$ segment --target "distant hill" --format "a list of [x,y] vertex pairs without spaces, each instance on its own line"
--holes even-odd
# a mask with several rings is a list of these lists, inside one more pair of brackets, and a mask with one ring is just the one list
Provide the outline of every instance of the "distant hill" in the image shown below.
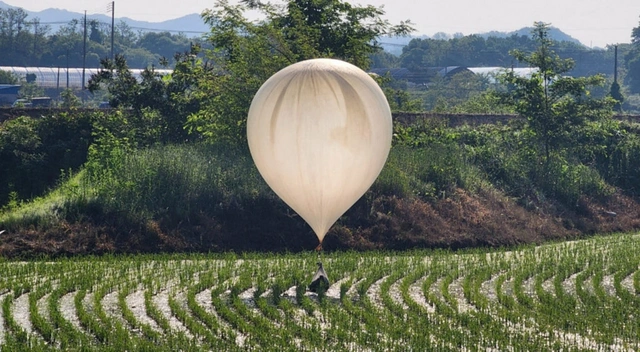
[[[202,35],[201,34],[209,31],[209,26],[205,24],[199,14],[191,14],[182,17],[161,22],[155,22],[139,21],[124,17],[116,17],[116,24],[122,21],[134,30],[147,31],[167,31],[175,33],[181,32],[190,37]],[[51,33],[55,33],[60,27],[74,19],[79,19],[83,18],[84,14],[55,8],[50,8],[45,10],[36,12],[24,10],[28,15],[28,20],[38,17],[42,24],[48,24],[51,28]],[[105,14],[87,14],[87,19],[94,19],[104,23],[111,24],[111,17]],[[15,8],[19,8],[0,1],[0,9]]]
[[[510,35],[516,34],[520,36],[530,36],[533,29],[533,27],[525,27],[518,30],[510,32],[503,32],[493,31],[477,34],[483,38],[492,37],[498,37],[502,38],[512,36]],[[555,27],[549,27],[549,34],[550,38],[556,41],[567,41],[583,45],[580,41],[563,32],[559,29]]]
[[[439,32],[432,36],[422,35],[417,36],[395,37],[386,37],[380,38],[381,46],[387,51],[395,55],[400,55],[402,52],[402,47],[406,46],[412,39],[424,39],[428,38],[437,39],[451,39],[463,36],[461,33],[450,34]],[[530,36],[533,27],[524,27],[518,30],[509,32],[492,31],[483,33],[477,33],[476,35],[485,38],[492,37],[505,38],[515,34],[522,36]],[[550,27],[549,34],[551,38],[556,41],[567,41],[583,45],[580,41],[563,32],[559,29],[555,27]]]

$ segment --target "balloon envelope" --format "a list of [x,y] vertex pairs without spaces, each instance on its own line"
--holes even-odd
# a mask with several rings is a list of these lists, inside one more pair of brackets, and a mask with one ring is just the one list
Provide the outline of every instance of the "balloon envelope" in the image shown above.
[[247,138],[252,157],[261,175],[274,192],[305,220],[315,232],[320,242],[334,222],[360,198],[376,179],[385,163],[391,146],[392,124],[390,108],[382,91],[374,80],[358,67],[339,60],[327,59],[313,59],[291,65],[276,73],[265,82],[253,98],[247,121]]

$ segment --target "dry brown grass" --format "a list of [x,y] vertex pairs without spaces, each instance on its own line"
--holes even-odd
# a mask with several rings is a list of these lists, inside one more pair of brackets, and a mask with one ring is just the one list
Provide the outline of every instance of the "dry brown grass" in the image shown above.
[[[334,228],[327,237],[327,246],[334,248],[355,248],[359,249],[378,248],[406,249],[420,247],[463,248],[483,246],[494,247],[541,243],[545,241],[571,239],[601,233],[631,231],[640,228],[640,204],[631,198],[620,195],[614,195],[604,203],[591,199],[583,199],[575,209],[568,209],[562,205],[551,203],[529,210],[517,204],[516,200],[510,199],[495,191],[482,191],[477,194],[471,194],[458,188],[451,197],[434,202],[427,202],[416,199],[402,199],[393,197],[377,199],[373,204],[369,223],[358,226],[347,224]],[[608,212],[616,212],[616,216],[611,216]]]

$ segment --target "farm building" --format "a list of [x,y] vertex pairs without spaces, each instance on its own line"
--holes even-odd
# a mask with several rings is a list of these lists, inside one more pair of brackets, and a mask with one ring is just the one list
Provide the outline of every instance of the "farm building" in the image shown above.
[[17,99],[20,86],[18,85],[4,84],[0,84],[0,106],[6,105],[10,105]]

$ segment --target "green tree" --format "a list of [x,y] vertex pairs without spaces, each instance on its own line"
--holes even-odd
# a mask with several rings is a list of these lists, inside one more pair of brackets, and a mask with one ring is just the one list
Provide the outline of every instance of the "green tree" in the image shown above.
[[640,44],[640,24],[638,27],[634,27],[632,30],[632,34],[631,35],[633,44]]
[[19,82],[19,78],[16,75],[9,71],[0,70],[0,84],[16,84]]
[[116,26],[115,31],[114,42],[117,38],[117,45],[121,47],[120,51],[126,47],[133,47],[138,39],[138,35],[134,32],[128,24],[121,19]]
[[403,53],[400,58],[401,66],[409,69],[413,71],[418,71],[423,70],[429,67],[435,67],[452,65],[456,64],[451,59],[450,55],[452,42],[448,40],[427,39],[414,39],[410,41],[408,45],[403,48]]
[[68,88],[63,90],[60,94],[62,100],[61,107],[71,109],[80,107],[82,104],[81,100],[75,95],[72,89]]
[[392,111],[405,112],[418,112],[424,110],[422,101],[411,94],[408,89],[408,85],[406,81],[393,79],[390,73],[383,76],[375,75],[372,76],[382,89],[386,97]]
[[626,78],[626,82],[631,92],[636,93],[640,93],[640,25],[633,28],[631,37],[632,39],[632,48],[626,56],[627,72]]
[[200,107],[199,102],[194,92],[197,88],[197,82],[207,75],[209,67],[197,58],[200,51],[199,46],[193,46],[189,52],[176,54],[174,58],[176,62],[173,72],[169,75],[164,76],[158,73],[153,67],[149,67],[142,72],[140,82],[133,76],[123,55],[117,54],[114,60],[106,59],[102,60],[103,69],[91,77],[88,88],[92,93],[105,88],[108,92],[110,105],[115,108],[124,108],[129,109],[132,128],[136,129],[140,138],[137,142],[141,145],[147,145],[155,143],[178,143],[187,140],[187,132],[184,128],[187,116],[197,111]]
[[621,91],[621,87],[617,81],[614,81],[611,86],[609,94],[610,97],[615,100],[615,103],[613,107],[615,111],[621,111],[622,105],[624,101],[624,97]]
[[149,32],[140,36],[137,42],[137,46],[161,57],[169,59],[173,58],[176,53],[181,53],[189,50],[190,46],[191,46],[189,38],[182,34],[174,35],[168,32],[161,32],[159,33]]
[[40,88],[36,83],[22,83],[22,84],[19,90],[18,95],[20,98],[24,98],[29,99],[34,97],[43,96],[44,94],[44,90],[41,86]]
[[25,62],[29,52],[30,46],[23,45],[29,36],[27,29],[28,25],[27,19],[28,15],[22,8],[9,8],[7,9],[0,9],[0,48],[3,55],[3,65],[18,65]]
[[627,69],[626,82],[631,92],[636,93],[640,93],[640,50],[635,50],[629,53],[629,59],[627,63]]
[[392,111],[396,112],[419,112],[424,110],[423,106],[422,101],[411,96],[407,90],[384,88],[383,90],[388,101],[390,107]]
[[142,48],[128,48],[121,50],[120,54],[127,59],[127,65],[132,68],[145,68],[150,67],[158,63],[160,59],[160,56]]
[[89,81],[88,88],[91,93],[102,88],[102,84],[106,87],[111,97],[110,101],[110,105],[115,108],[123,107],[127,108],[136,106],[140,102],[137,98],[138,92],[138,83],[127,65],[126,59],[122,55],[117,54],[113,61],[105,58],[101,62],[103,69],[99,71],[96,75],[92,75]]
[[93,19],[94,20],[90,20],[89,25],[90,29],[89,40],[98,43],[103,43],[103,39],[104,35],[100,29],[99,27],[99,23],[97,20]]
[[[302,60],[321,57],[338,58],[352,63],[364,69],[368,69],[371,54],[381,50],[376,39],[383,35],[396,33],[401,34],[408,33],[411,29],[408,21],[394,27],[383,19],[384,10],[371,6],[355,6],[339,0],[289,0],[280,6],[255,0],[243,0],[237,5],[231,5],[225,1],[217,1],[215,9],[204,11],[203,19],[212,27],[206,38],[214,49],[208,52],[208,58],[216,63],[213,70],[205,76],[206,80],[200,80],[197,93],[203,102],[203,109],[189,117],[188,128],[209,137],[227,140],[231,143],[243,144],[246,116],[253,96],[263,82],[276,72],[286,66]],[[244,15],[249,9],[262,14],[264,18],[261,22],[250,21]]]
[[396,56],[386,51],[382,50],[375,53],[370,56],[371,64],[371,68],[392,68],[399,67],[399,58]]
[[423,95],[424,103],[427,110],[446,111],[450,111],[455,107],[460,105],[477,95],[487,90],[489,85],[488,78],[484,76],[475,74],[469,71],[463,71],[449,76],[451,77],[438,75],[432,79],[428,89]]
[[75,19],[59,28],[57,32],[49,39],[50,51],[48,60],[50,65],[61,67],[81,67],[82,63],[83,41],[83,30],[81,21]]
[[538,69],[529,77],[518,76],[510,70],[500,77],[509,87],[508,92],[501,94],[504,102],[513,107],[518,114],[527,119],[528,127],[535,137],[542,149],[545,160],[549,160],[551,153],[575,142],[572,139],[574,131],[585,125],[587,121],[610,116],[612,101],[608,99],[595,99],[590,96],[588,88],[604,84],[604,77],[600,75],[576,78],[563,75],[573,68],[574,62],[570,59],[561,59],[551,48],[554,42],[548,37],[549,25],[541,22],[536,22],[532,34],[538,46],[536,50],[530,53],[515,50],[511,53],[517,60]]

